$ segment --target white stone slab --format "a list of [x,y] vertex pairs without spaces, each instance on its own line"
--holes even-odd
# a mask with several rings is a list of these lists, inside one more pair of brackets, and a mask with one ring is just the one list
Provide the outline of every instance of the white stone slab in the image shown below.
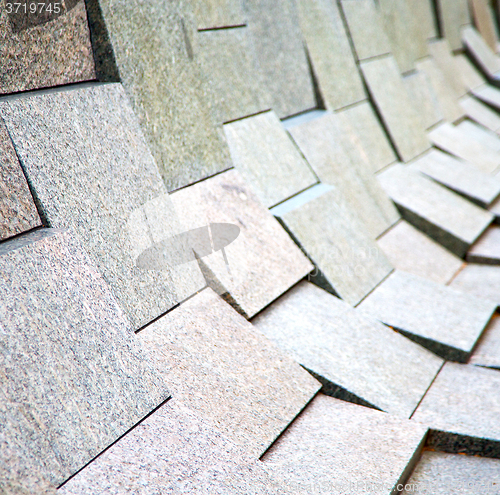
[[467,97],[462,99],[461,99],[459,103],[463,109],[467,117],[488,129],[494,132],[498,135],[500,135],[500,115],[492,109],[480,101],[473,97]]
[[482,86],[476,88],[471,90],[472,94],[477,98],[490,106],[497,111],[500,110],[500,89],[498,88],[483,84]]
[[471,20],[469,10],[468,0],[438,0],[437,7],[438,7],[439,21],[441,28],[442,34],[448,41],[452,50],[458,50],[462,48],[461,35],[461,31],[462,27],[471,24]]
[[500,264],[500,226],[494,225],[489,228],[472,247],[467,254],[467,261],[477,263],[483,263],[496,265]]
[[499,136],[485,128],[469,120],[465,120],[460,123],[457,126],[459,129],[467,133],[471,137],[478,141],[485,146],[492,149],[494,152],[499,153],[500,151],[500,140]]
[[462,34],[462,40],[467,51],[471,57],[486,75],[490,79],[496,80],[500,78],[500,58],[491,49],[475,28],[470,26],[463,29]]

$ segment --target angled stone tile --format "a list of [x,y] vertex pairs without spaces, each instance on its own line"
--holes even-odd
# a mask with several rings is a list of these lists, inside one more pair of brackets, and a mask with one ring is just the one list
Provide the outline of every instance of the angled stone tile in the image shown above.
[[[454,57],[447,40],[443,38],[430,41],[428,44],[428,49],[432,58],[445,78],[449,87],[453,88],[453,92],[460,97],[464,96],[467,92],[467,90],[458,58],[464,56],[461,55]],[[412,0],[416,2],[418,0]]]
[[360,404],[377,408],[396,415],[409,418],[444,362],[438,357],[373,319],[367,318],[341,300],[304,280],[285,294],[253,319],[252,323],[278,346],[317,377],[323,384],[322,391],[328,395]]
[[[37,481],[35,473],[40,473],[55,488],[117,439],[169,396],[166,383],[150,366],[141,345],[131,331],[130,323],[120,309],[100,274],[80,245],[69,233],[56,229],[42,229],[3,242],[0,246],[0,270],[3,282],[0,286],[0,339],[2,344],[1,369],[3,380],[1,407],[2,441],[8,445],[3,452],[0,470],[4,488],[9,493],[28,474],[28,480]],[[28,493],[39,493],[36,485],[29,488]]]
[[322,183],[279,205],[271,210],[294,239],[315,265],[316,270],[311,280],[324,289],[338,295],[351,305],[355,305],[392,271],[392,267],[384,255],[380,250],[343,195],[340,189]]
[[309,66],[300,28],[297,6],[295,0],[255,0],[245,2],[249,20],[249,26],[253,34],[253,40],[262,72],[264,84],[271,96],[271,106],[281,119],[317,107],[311,72]]
[[500,369],[500,319],[497,314],[495,316],[485,330],[483,335],[475,349],[469,361],[469,364],[485,367]]
[[330,397],[318,395],[296,421],[291,425],[263,459],[263,467],[272,476],[276,475],[286,480],[294,487],[306,489],[307,493],[348,493],[353,490],[358,492],[360,486],[368,487],[369,493],[375,495],[391,493],[396,490],[398,484],[404,482],[416,463],[428,428],[418,423],[399,419],[385,413],[346,403]]
[[463,260],[448,251],[439,244],[407,222],[403,220],[394,226],[377,240],[378,245],[395,268],[430,280],[434,282],[444,284],[448,283],[463,265]]
[[500,457],[500,427],[498,423],[500,408],[500,399],[497,392],[500,385],[500,373],[496,370],[491,370],[473,366],[461,365],[453,363],[446,363],[411,419],[429,425],[431,430],[428,441],[429,446],[442,451],[454,453],[465,453],[490,457]]
[[477,342],[496,309],[496,303],[479,298],[404,272],[397,270],[365,298],[358,307],[367,314],[400,331],[408,337],[446,359],[461,362],[467,362]]
[[239,120],[224,126],[234,165],[246,181],[254,190],[263,204],[268,207],[272,207],[318,182],[317,178],[284,129],[280,121],[274,112],[270,111],[265,113]]
[[181,220],[188,230],[206,226],[212,223],[230,223],[238,227],[240,231],[239,236],[228,245],[219,247],[214,246],[214,251],[224,250],[224,252],[216,252],[200,259],[199,263],[210,287],[231,302],[244,315],[251,317],[308,274],[313,268],[311,264],[265,207],[259,202],[258,198],[234,169],[176,192],[171,197]]
[[149,322],[204,286],[204,281],[195,261],[185,264],[172,263],[162,271],[143,270],[136,263],[140,254],[154,244],[181,232],[181,227],[175,215],[172,204],[121,85],[109,84],[10,100],[1,104],[0,109],[28,179],[39,202],[41,212],[50,226],[72,228],[110,285],[114,294],[136,328]]
[[329,111],[322,109],[317,109],[308,111],[301,114],[284,119],[281,122],[284,128],[288,130],[295,126],[307,123],[330,113]]
[[458,54],[454,56],[462,81],[465,84],[466,90],[471,91],[481,86],[485,85],[486,80],[470,60],[465,54]]
[[471,24],[471,21],[468,2],[467,0],[438,0],[437,7],[439,18],[439,22],[442,34],[447,40],[452,50],[458,50],[462,48],[461,31],[463,27]]
[[489,79],[500,79],[500,59],[491,49],[475,28],[470,26],[463,29],[462,34],[462,39],[464,46],[468,53],[475,62]]
[[242,0],[193,0],[192,2],[197,28],[200,30],[236,26],[246,24],[247,20],[246,14],[243,7]]
[[493,264],[495,265],[500,264],[500,226],[495,226],[490,227],[469,250],[467,254],[467,261],[477,263]]
[[333,111],[364,100],[366,96],[363,85],[337,3],[329,0],[298,0],[300,23],[313,71],[317,81],[323,102],[326,108]]
[[437,21],[435,18],[435,8],[432,0],[407,0],[408,7],[415,17],[420,30],[425,39],[436,38],[438,37],[437,28]]
[[35,4],[35,12],[31,14],[31,3],[15,3],[3,2],[0,14],[0,43],[2,47],[2,63],[0,68],[1,94],[6,94],[91,80],[96,77],[85,4],[83,0],[74,0],[66,3],[50,2]]
[[481,36],[493,52],[497,52],[498,46],[498,33],[495,24],[494,15],[491,7],[487,1],[483,0],[471,0],[470,3],[472,18],[477,29]]
[[485,103],[490,106],[497,111],[500,110],[500,89],[484,84],[477,88],[471,90],[472,94],[481,101]]
[[471,264],[466,265],[449,285],[453,288],[465,292],[484,299],[488,299],[500,306],[500,267],[483,264]]
[[457,125],[459,129],[465,132],[470,136],[481,143],[481,144],[490,148],[495,152],[500,152],[500,139],[498,135],[472,121],[468,120],[464,120]]
[[408,161],[427,150],[431,146],[424,132],[425,125],[422,118],[413,105],[413,103],[404,86],[395,61],[392,55],[384,58],[361,62],[361,68],[368,88],[373,100],[399,154],[404,161]]
[[477,123],[498,134],[500,134],[500,115],[482,102],[473,97],[466,97],[459,102],[465,113],[468,118]]
[[427,234],[459,257],[463,257],[470,247],[488,227],[494,219],[493,215],[433,181],[429,178],[402,165],[396,165],[382,172],[378,177],[384,189],[398,207],[403,217],[410,223]]

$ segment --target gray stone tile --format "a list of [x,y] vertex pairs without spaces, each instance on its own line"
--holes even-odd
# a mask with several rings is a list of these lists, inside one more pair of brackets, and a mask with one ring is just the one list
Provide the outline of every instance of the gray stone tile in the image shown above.
[[264,78],[252,40],[252,34],[249,27],[242,27],[238,28],[199,32],[198,51],[200,62],[206,76],[207,84],[214,96],[214,109],[218,122],[224,123],[258,113],[270,109],[273,101],[266,89]]
[[292,486],[306,489],[307,493],[357,493],[360,487],[368,493],[375,495],[391,493],[398,483],[403,482],[410,473],[417,460],[428,427],[413,422],[399,419],[387,414],[347,403],[328,397],[319,395],[287,430],[263,459],[263,467],[272,475],[277,474],[286,479]]
[[473,97],[466,97],[459,102],[465,113],[468,118],[494,132],[500,135],[500,115],[482,102]]
[[[0,15],[0,43],[2,47],[2,63],[0,69],[0,78],[2,82],[0,94],[5,94],[90,80],[95,79],[94,62],[84,0],[67,2],[69,9],[62,3],[46,3],[34,14],[25,14],[24,9],[27,5],[24,1],[19,8],[19,13],[15,14],[16,4],[12,5],[14,12],[9,15],[7,5],[2,4]],[[60,13],[48,13],[45,8],[50,6],[54,12],[56,4]]]
[[441,27],[442,35],[447,39],[452,50],[458,50],[462,48],[461,33],[462,26],[470,25],[472,21],[470,17],[468,1],[466,0],[438,0],[438,7],[439,23]]
[[87,463],[169,396],[167,385],[146,360],[147,356],[100,274],[80,245],[69,233],[55,229],[42,229],[3,242],[0,246],[0,270],[3,282],[0,286],[1,311],[0,316],[3,386],[0,412],[4,445],[0,470],[4,491],[18,493],[15,488],[26,476],[36,485],[26,487],[28,493],[38,493],[36,473],[40,473],[54,488]]
[[358,307],[367,314],[400,331],[410,338],[448,360],[466,362],[470,356],[475,345],[496,309],[496,303],[476,297],[401,271],[395,271],[365,299]]
[[461,365],[453,363],[446,363],[416,411],[412,419],[428,425],[431,430],[428,441],[430,446],[442,451],[475,454],[490,457],[498,457],[500,453],[500,427],[498,423],[500,408],[500,400],[497,392],[500,385],[500,373],[496,370],[491,370],[473,366]]
[[271,96],[271,106],[281,119],[317,107],[313,83],[300,28],[297,6],[295,0],[254,0],[245,2],[248,14],[250,28],[253,34],[253,40],[264,79],[264,83]]
[[490,4],[483,0],[470,0],[470,5],[472,18],[477,29],[483,39],[493,52],[497,52],[498,44],[498,33],[495,24],[494,15]]
[[490,106],[497,111],[500,110],[500,89],[487,85],[483,85],[477,88],[476,88],[471,91],[473,95],[481,101],[485,103]]
[[363,405],[369,405],[393,414],[409,418],[413,412],[442,365],[443,361],[425,349],[376,321],[365,317],[341,300],[304,280],[258,315],[252,322],[255,326],[305,368],[312,371],[324,385],[323,392],[329,395]]
[[402,165],[395,165],[378,176],[384,189],[396,204],[405,219],[458,256],[463,257],[470,247],[486,229],[493,220],[493,215],[426,177]]
[[[201,259],[200,265],[209,285],[220,295],[228,299],[241,312],[250,318],[255,314],[308,274],[314,268],[260,201],[235,170],[231,170],[207,180],[178,191],[171,196],[178,213],[186,228],[193,229],[213,223],[231,223],[239,227],[240,235],[235,241],[223,248],[225,253],[216,252]],[[227,266],[224,257],[229,261]]]
[[434,13],[435,12],[434,7],[433,0],[407,0],[408,7],[415,17],[418,25],[425,39],[436,38],[438,37],[437,28],[437,22]]
[[246,24],[247,17],[243,7],[242,0],[191,0],[196,20],[196,25],[199,30],[236,26]]
[[275,113],[271,111],[226,124],[224,128],[234,164],[245,180],[254,189],[262,203],[268,207],[272,207],[314,184],[318,181],[308,164],[287,134]]
[[345,198],[352,209],[364,223],[368,232],[375,238],[390,227],[400,218],[396,209],[373,175],[368,157],[360,149],[356,133],[356,127],[350,125],[349,119],[343,119],[342,113],[336,114],[328,114],[317,119],[291,128],[289,132],[315,172],[323,183],[330,184],[343,191]]
[[470,26],[463,29],[462,34],[462,38],[464,46],[468,53],[489,79],[496,79],[500,78],[500,59],[491,49],[475,28]]
[[395,268],[430,280],[437,283],[445,284],[451,280],[463,264],[463,260],[448,251],[439,244],[407,222],[402,220],[377,240],[378,245]]
[[149,353],[149,361],[168,382],[173,396],[180,399],[191,409],[215,425],[217,429],[234,443],[240,445],[247,454],[258,458],[289,424],[320,388],[320,384],[294,361],[281,351],[247,321],[211,290],[207,288],[140,332],[138,338]]
[[326,290],[338,295],[352,306],[356,304],[392,271],[392,267],[344,197],[340,189],[322,184],[310,189],[276,207],[271,210],[315,265],[316,270],[311,280]]
[[480,142],[481,144],[490,148],[496,153],[500,152],[500,140],[499,136],[495,133],[488,130],[481,126],[476,123],[469,120],[465,120],[460,123],[457,126],[459,129],[467,133],[471,137]]
[[495,317],[491,320],[478,344],[475,349],[469,361],[469,364],[491,368],[500,369],[500,319],[497,314]]
[[195,262],[167,268],[163,271],[146,271],[136,265],[137,257],[151,245],[181,232],[172,204],[123,90],[117,83],[76,89],[11,100],[1,104],[0,109],[29,181],[40,204],[40,210],[50,226],[72,228],[78,236],[109,284],[119,303],[131,319],[135,327],[141,327],[205,285],[203,278]]
[[462,291],[484,299],[488,299],[494,302],[500,306],[500,267],[482,264],[468,264],[453,280],[450,285],[454,289]]
[[412,101],[405,88],[394,58],[390,56],[361,63],[361,68],[370,93],[397,150],[404,161],[408,161],[427,150],[431,146],[424,132],[425,125],[422,118],[413,105]]
[[[185,0],[167,3],[157,0],[142,5],[139,23],[137,6],[130,2],[121,3],[118,9],[114,0],[99,0],[103,20],[99,20],[99,9],[93,10],[89,20],[94,26],[96,39],[94,49],[105,52],[101,58],[100,81],[121,81],[125,88],[168,190],[177,189],[231,167],[230,157],[221,126],[216,124],[216,118],[210,107],[213,102],[199,66],[194,21]],[[112,58],[113,53],[116,61],[116,69]]]
[[455,60],[460,73],[461,78],[467,90],[470,91],[479,87],[485,85],[485,79],[482,75],[465,54],[458,54],[454,56]]
[[366,96],[363,85],[337,3],[329,0],[298,0],[300,23],[310,59],[323,101],[326,108],[333,111],[364,100]]

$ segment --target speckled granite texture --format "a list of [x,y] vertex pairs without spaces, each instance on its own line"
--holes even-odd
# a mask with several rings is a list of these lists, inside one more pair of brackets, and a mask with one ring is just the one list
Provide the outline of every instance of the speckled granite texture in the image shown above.
[[[69,233],[53,229],[43,229],[0,243],[0,319],[1,371],[4,376],[1,405],[1,437],[8,447],[3,449],[0,476],[7,491],[16,493],[17,482],[36,482],[36,473],[40,473],[55,487],[92,459],[169,396],[166,382],[151,368],[136,337],[130,334],[130,325],[101,276],[79,244]],[[35,484],[27,489],[31,493],[39,493]]]
[[479,366],[495,368],[500,370],[500,318],[496,314],[485,330],[469,361],[469,364],[473,364]]
[[196,25],[199,30],[210,29],[234,26],[246,24],[247,18],[246,14],[243,8],[243,0],[191,0],[191,2],[196,19]]
[[41,211],[51,227],[72,227],[111,287],[120,304],[137,328],[147,323],[204,286],[203,278],[195,262],[170,268],[160,272],[142,270],[135,265],[137,257],[153,243],[169,237],[181,231],[170,200],[122,87],[118,84],[108,84],[13,100],[0,104],[0,111],[5,121],[28,179],[39,201]]
[[439,23],[442,30],[442,34],[448,41],[452,50],[458,50],[462,48],[461,35],[461,31],[464,26],[471,24],[471,20],[469,10],[468,0],[438,0],[438,7]]

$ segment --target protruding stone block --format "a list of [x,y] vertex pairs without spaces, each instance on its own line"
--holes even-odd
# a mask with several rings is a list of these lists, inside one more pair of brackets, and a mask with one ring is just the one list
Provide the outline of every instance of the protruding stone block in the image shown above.
[[472,58],[488,78],[492,80],[500,80],[500,58],[491,49],[475,28],[470,26],[463,29],[462,34],[462,40],[465,48]]
[[500,140],[499,136],[487,129],[481,126],[476,123],[469,120],[464,120],[457,125],[458,128],[485,146],[491,149],[496,152],[500,152]]
[[470,249],[467,254],[467,261],[474,263],[482,263],[496,265],[500,265],[500,226],[491,226]]
[[468,97],[461,100],[459,103],[464,110],[468,118],[494,132],[500,135],[500,115],[482,102],[472,97]]
[[438,0],[437,6],[439,18],[439,24],[442,30],[442,34],[447,40],[452,50],[458,50],[462,48],[461,33],[463,26],[470,25],[471,21],[469,9],[468,0]]
[[[453,57],[450,46],[446,38],[441,39],[435,39],[428,43],[428,48],[429,52],[442,74],[445,78],[448,85],[458,97],[462,97],[467,93],[468,89],[466,86],[462,72],[463,68],[458,59],[464,55]],[[418,0],[411,0],[417,3],[426,3],[424,2],[418,2]]]

